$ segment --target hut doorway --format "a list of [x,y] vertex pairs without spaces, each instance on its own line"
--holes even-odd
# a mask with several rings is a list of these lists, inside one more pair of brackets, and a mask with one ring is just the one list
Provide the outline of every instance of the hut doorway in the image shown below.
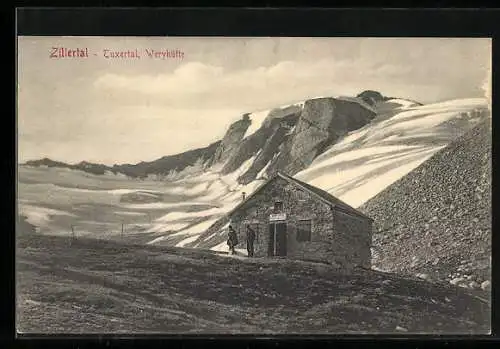
[[269,256],[287,256],[287,227],[286,222],[270,222],[269,225],[268,255]]

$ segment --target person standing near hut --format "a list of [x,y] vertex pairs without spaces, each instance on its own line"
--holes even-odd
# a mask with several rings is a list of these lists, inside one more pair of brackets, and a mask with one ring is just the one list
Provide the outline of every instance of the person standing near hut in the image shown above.
[[235,247],[238,243],[237,235],[236,232],[230,224],[229,228],[227,244],[228,244],[230,251],[232,255],[236,254]]
[[247,245],[248,257],[253,257],[254,255],[254,242],[256,237],[256,233],[255,232],[249,225],[246,226],[247,231],[246,235],[247,239]]

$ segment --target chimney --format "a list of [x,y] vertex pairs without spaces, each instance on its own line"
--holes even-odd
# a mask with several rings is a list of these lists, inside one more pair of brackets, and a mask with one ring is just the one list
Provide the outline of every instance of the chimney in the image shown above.
[[244,192],[242,192],[242,201],[244,201],[246,196],[246,193]]

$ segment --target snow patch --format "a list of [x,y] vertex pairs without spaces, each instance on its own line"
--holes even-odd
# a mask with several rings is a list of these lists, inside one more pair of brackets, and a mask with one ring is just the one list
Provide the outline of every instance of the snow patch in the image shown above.
[[272,161],[273,160],[270,160],[259,173],[258,173],[256,177],[257,179],[262,178],[264,178],[264,176],[266,172]]
[[424,153],[419,155],[416,160],[410,162],[405,165],[399,166],[384,173],[373,177],[370,181],[351,190],[340,196],[339,198],[355,207],[359,207],[369,199],[373,197],[392,184],[410,172],[431,157],[436,152],[443,148],[445,146],[433,149],[431,149]]
[[[446,122],[460,117],[460,112],[472,110],[480,106],[484,107],[486,101],[482,99],[465,99],[445,102],[416,107],[403,111],[388,119],[373,123],[349,134],[340,141],[314,160],[308,168],[296,174],[297,178],[322,189],[339,198],[354,207],[358,207],[403,176],[410,172],[445,146],[445,141],[433,142],[433,138],[439,141],[440,131],[439,126]],[[471,118],[470,122],[476,121]]]
[[190,243],[194,241],[199,237],[197,236],[192,236],[188,238],[187,238],[176,244],[176,247],[184,247],[185,245]]
[[226,241],[223,242],[211,248],[210,249],[210,250],[220,252],[228,252],[229,250],[229,246],[228,246]]
[[487,99],[483,98],[465,98],[463,99],[457,99],[451,100],[430,104],[423,105],[418,107],[419,110],[435,109],[442,108],[447,108],[445,109],[454,108],[465,108],[469,109],[474,108],[487,108],[488,104]]
[[211,209],[199,211],[189,212],[181,211],[177,211],[171,212],[155,220],[155,222],[164,223],[172,222],[178,220],[184,220],[188,218],[194,218],[209,217],[217,214],[221,214],[225,212],[224,208],[211,208]]
[[375,109],[371,106],[365,102],[360,98],[347,96],[337,96],[332,98],[336,98],[335,99],[344,101],[353,102],[358,104],[366,109],[367,109],[373,112],[373,113],[377,113]]
[[294,103],[290,103],[278,106],[277,109],[285,109],[290,107],[294,107],[294,106],[302,108],[304,105],[305,100],[301,100],[301,101]]
[[162,237],[155,238],[155,239],[148,242],[146,243],[149,244],[154,244],[163,240],[167,237],[165,236],[160,236]]
[[121,215],[134,216],[143,216],[147,214],[145,213],[135,212],[123,211],[116,211],[113,213]]
[[189,223],[169,223],[167,224],[155,224],[150,227],[147,231],[148,232],[158,232],[162,233],[172,231],[177,231],[181,229],[183,229],[189,225]]
[[194,202],[183,202],[173,203],[155,202],[155,203],[133,204],[122,204],[121,207],[126,208],[132,209],[155,210],[159,210],[171,208],[193,207],[194,206],[206,205],[206,203]]
[[202,222],[188,228],[182,230],[175,234],[179,234],[182,233],[186,235],[194,235],[198,236],[209,228],[212,224],[216,222],[220,217],[216,217]]
[[404,99],[393,98],[386,101],[388,103],[392,103],[399,104],[399,106],[398,108],[404,109],[409,108],[413,106],[418,106],[418,104],[412,101]]
[[251,122],[250,126],[247,129],[243,137],[243,139],[244,139],[255,133],[262,125],[264,121],[267,117],[270,111],[271,110],[263,110],[265,111],[261,111],[249,114],[249,115]]
[[209,236],[204,238],[203,241],[205,241],[209,240],[217,235],[217,232],[210,234]]
[[55,185],[55,186],[65,190],[77,192],[96,193],[106,193],[114,195],[121,195],[135,193],[139,193],[142,195],[146,196],[155,197],[162,194],[163,193],[159,192],[154,193],[150,190],[146,189],[113,189],[109,190],[93,189],[76,188],[66,187],[62,187]]
[[53,209],[37,206],[21,204],[19,208],[19,214],[25,216],[26,216],[26,221],[31,224],[38,227],[43,227],[47,225],[51,220],[51,216],[64,216],[75,217],[75,215],[71,213],[64,211]]

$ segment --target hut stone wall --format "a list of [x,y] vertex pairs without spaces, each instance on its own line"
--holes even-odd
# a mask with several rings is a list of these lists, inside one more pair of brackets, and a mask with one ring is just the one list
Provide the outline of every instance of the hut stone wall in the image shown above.
[[[369,265],[370,239],[366,235],[371,222],[363,219],[339,213],[326,203],[307,191],[281,178],[277,178],[269,183],[248,200],[231,215],[231,223],[237,232],[239,243],[235,248],[246,249],[246,225],[249,224],[257,234],[255,244],[255,257],[268,257],[269,227],[269,217],[274,211],[274,203],[278,201],[283,202],[283,211],[286,215],[287,235],[287,257],[299,259],[324,261],[335,264],[346,265],[352,265],[356,264]],[[297,241],[297,223],[301,220],[311,220],[311,241]]]

